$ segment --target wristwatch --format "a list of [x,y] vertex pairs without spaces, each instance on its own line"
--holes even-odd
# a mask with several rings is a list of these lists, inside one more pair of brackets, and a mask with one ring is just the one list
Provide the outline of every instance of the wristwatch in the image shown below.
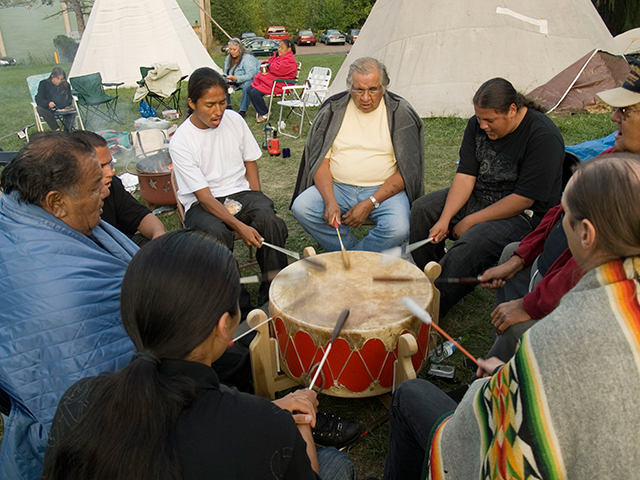
[[368,198],[372,201],[375,209],[377,209],[380,205],[380,204],[373,195]]

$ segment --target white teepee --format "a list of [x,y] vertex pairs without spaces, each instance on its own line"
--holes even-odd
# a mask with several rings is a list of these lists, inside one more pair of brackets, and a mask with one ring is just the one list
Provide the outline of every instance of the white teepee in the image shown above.
[[141,79],[139,66],[150,66],[154,63],[166,61],[177,63],[183,74],[188,74],[200,67],[207,66],[221,72],[200,41],[175,0],[96,0],[94,4],[84,33],[69,75],[73,77],[97,72],[101,73],[103,82],[124,82],[127,87],[136,86],[136,81]]
[[616,36],[615,40],[620,48],[624,54],[633,54],[640,53],[640,28],[634,28]]
[[494,77],[503,77],[511,81],[519,91],[527,92],[546,82],[581,57],[597,48],[616,54],[620,50],[590,0],[377,0],[354,45],[331,86],[330,94],[344,90],[348,67],[358,57],[373,56],[386,64],[391,81],[390,90],[408,99],[421,116],[471,116],[473,112],[471,100],[476,89],[485,81]]

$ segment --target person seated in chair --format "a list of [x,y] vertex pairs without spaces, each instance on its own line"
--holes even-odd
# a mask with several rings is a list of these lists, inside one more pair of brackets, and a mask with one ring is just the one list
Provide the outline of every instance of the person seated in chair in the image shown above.
[[66,390],[80,378],[122,368],[127,364],[134,349],[122,326],[120,314],[120,292],[125,269],[139,248],[123,234],[99,218],[103,199],[108,194],[94,148],[90,143],[64,132],[44,132],[33,136],[1,174],[2,194],[0,198],[0,388],[10,398],[9,416],[3,416],[4,430],[0,447],[0,479],[32,479],[40,477],[46,441],[57,403]]
[[[260,63],[258,59],[245,50],[243,43],[237,38],[232,38],[228,44],[228,54],[225,59],[224,68],[224,76],[234,91],[241,89],[242,95],[240,106],[238,112],[241,116],[245,117],[250,101],[248,93],[255,75],[259,73]],[[228,108],[231,108],[231,100],[228,92],[227,97]]]
[[421,379],[404,382],[394,392],[390,413],[390,446],[385,468],[385,480],[442,479],[479,479],[534,478],[542,480],[562,478],[616,480],[636,477],[640,463],[640,445],[637,441],[640,418],[637,413],[637,402],[640,395],[640,304],[640,204],[637,200],[640,189],[640,156],[625,153],[614,153],[580,164],[567,185],[562,200],[564,212],[563,227],[574,259],[586,273],[573,289],[564,296],[555,310],[522,335],[516,354],[505,363],[497,358],[478,359],[478,376],[458,405],[449,396],[427,381]]
[[[346,249],[378,252],[402,244],[409,236],[411,203],[423,194],[424,150],[423,123],[419,116],[406,100],[388,91],[389,79],[385,65],[373,58],[365,57],[356,60],[349,68],[347,83],[349,90],[333,96],[327,100],[319,110],[307,139],[299,171],[291,208],[294,217],[311,236],[328,252],[340,250],[340,245],[334,226],[337,221]],[[360,227],[369,218],[377,225],[359,242],[348,227]]]
[[61,116],[64,126],[64,130],[68,132],[72,130],[77,114],[76,109],[69,109],[73,103],[73,99],[70,85],[67,80],[65,71],[61,67],[55,66],[47,79],[41,81],[38,87],[38,91],[35,97],[38,114],[44,119],[51,130],[55,131],[60,129],[55,115]]
[[[274,204],[261,190],[257,161],[262,156],[262,151],[242,117],[235,111],[226,109],[226,83],[222,76],[210,68],[204,67],[193,72],[188,83],[188,100],[190,115],[177,130],[171,139],[169,149],[173,164],[178,188],[178,199],[184,207],[185,215],[184,224],[186,228],[203,231],[213,236],[233,251],[235,233],[239,235],[247,246],[258,247],[256,257],[262,272],[262,280],[259,290],[259,306],[267,302],[270,282],[273,275],[288,265],[287,256],[270,248],[261,248],[263,240],[284,248],[288,233],[285,222],[276,215]],[[232,212],[225,206],[225,202],[231,205]]]
[[[418,267],[422,269],[429,261],[438,261],[442,267],[442,278],[476,277],[497,262],[505,245],[520,240],[535,228],[549,209],[559,203],[562,189],[562,170],[564,158],[564,141],[553,121],[540,111],[538,106],[516,91],[510,82],[502,78],[494,78],[481,85],[473,99],[475,114],[468,122],[462,142],[459,165],[450,188],[430,193],[415,201],[411,213],[411,243],[433,237],[433,242],[413,251],[412,255]],[[448,311],[475,287],[454,283],[441,285],[440,318],[444,318]],[[445,238],[450,238],[456,242],[445,252]]]
[[270,114],[267,106],[264,100],[264,95],[271,95],[272,91],[276,95],[281,95],[284,83],[276,83],[277,79],[291,80],[293,84],[298,72],[298,66],[294,56],[296,52],[295,44],[288,39],[284,39],[279,42],[278,50],[268,60],[265,73],[258,73],[254,78],[248,91],[248,95],[257,113],[257,124],[268,120]]
[[[563,296],[577,283],[584,273],[571,254],[562,228],[563,210],[561,204],[550,210],[536,229],[519,243],[508,244],[505,248],[499,265],[484,272],[480,278],[486,288],[496,288],[496,307],[491,316],[497,336],[488,356],[495,356],[505,361],[513,355],[518,341],[523,332],[554,310]],[[629,76],[622,86],[598,93],[599,99],[615,108],[610,119],[617,123],[618,131],[613,147],[601,153],[624,152],[640,154],[640,62],[632,62]]]
[[149,209],[134,198],[130,193],[125,190],[121,180],[115,174],[112,157],[105,139],[96,133],[88,131],[77,131],[71,134],[90,143],[94,147],[103,172],[103,182],[109,190],[109,194],[104,200],[101,217],[105,221],[118,229],[141,247],[153,239],[165,233],[165,228],[163,224]]

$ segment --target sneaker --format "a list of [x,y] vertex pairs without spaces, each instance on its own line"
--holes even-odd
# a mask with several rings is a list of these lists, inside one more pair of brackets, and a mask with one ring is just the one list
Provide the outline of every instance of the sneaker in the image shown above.
[[359,437],[361,432],[361,428],[360,424],[349,419],[322,412],[317,412],[316,419],[316,426],[312,430],[313,438],[315,443],[321,446],[328,447],[334,447],[339,449],[355,442]]

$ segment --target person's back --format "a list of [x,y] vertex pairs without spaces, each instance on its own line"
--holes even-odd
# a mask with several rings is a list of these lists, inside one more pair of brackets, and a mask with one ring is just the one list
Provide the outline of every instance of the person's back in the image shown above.
[[247,478],[314,479],[324,464],[334,469],[324,480],[355,479],[355,471],[349,458],[334,448],[326,448],[317,457],[311,433],[317,410],[316,393],[310,390],[299,390],[273,402],[221,385],[212,365],[232,343],[233,334],[240,320],[238,301],[240,289],[239,275],[233,255],[212,237],[200,232],[177,230],[152,241],[133,258],[123,280],[121,306],[123,323],[138,351],[127,366],[117,373],[79,381],[69,389],[60,402],[47,446],[43,479],[52,480],[97,478],[151,480],[198,480],[204,478]]
[[48,431],[59,399],[68,388],[81,377],[97,375],[103,371],[123,368],[134,349],[122,327],[119,311],[120,286],[126,267],[137,247],[109,225],[99,224],[101,186],[92,183],[102,174],[90,145],[71,139],[68,134],[50,132],[34,138],[2,173],[2,195],[0,199],[0,366],[0,388],[10,397],[10,413],[2,418],[5,426],[0,447],[0,479],[34,478],[40,474]]

